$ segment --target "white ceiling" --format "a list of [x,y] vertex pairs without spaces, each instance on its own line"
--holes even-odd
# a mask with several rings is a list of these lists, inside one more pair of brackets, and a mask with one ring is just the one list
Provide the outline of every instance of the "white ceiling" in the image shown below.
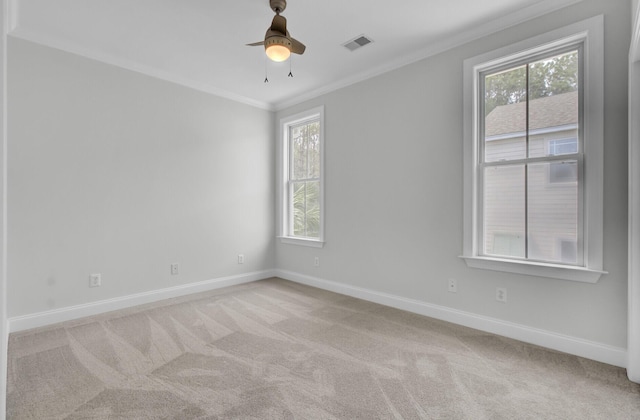
[[[278,109],[401,66],[479,37],[580,1],[574,0],[290,0],[284,13],[291,35],[305,44],[307,49],[303,56],[294,55],[292,63],[294,78],[287,78],[289,63],[266,63],[263,47],[246,47],[248,43],[262,40],[273,16],[267,0],[10,0],[11,35],[65,50],[267,109]],[[375,42],[351,53],[341,44],[365,33]],[[266,66],[270,83],[264,83]]]

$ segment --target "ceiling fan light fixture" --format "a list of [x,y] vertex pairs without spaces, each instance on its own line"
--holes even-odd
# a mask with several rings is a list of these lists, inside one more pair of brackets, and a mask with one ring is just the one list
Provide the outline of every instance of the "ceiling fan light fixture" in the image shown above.
[[260,41],[248,44],[246,46],[264,46],[267,57],[274,62],[282,62],[287,60],[292,53],[300,55],[303,54],[306,48],[304,44],[297,40],[291,37],[287,28],[287,19],[279,14],[286,8],[286,0],[270,0],[270,5],[272,9],[276,14],[273,18],[272,22],[265,35],[264,41]]
[[268,58],[275,62],[279,62],[286,61],[290,57],[291,51],[291,41],[284,37],[272,37],[265,40],[265,48],[266,54]]

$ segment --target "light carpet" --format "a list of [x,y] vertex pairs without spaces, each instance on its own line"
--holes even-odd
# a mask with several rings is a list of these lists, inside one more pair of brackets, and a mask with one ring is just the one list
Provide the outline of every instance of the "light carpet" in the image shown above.
[[9,344],[8,419],[550,419],[640,419],[640,386],[627,380],[625,370],[357,299],[277,279],[270,279],[119,311],[11,335]]

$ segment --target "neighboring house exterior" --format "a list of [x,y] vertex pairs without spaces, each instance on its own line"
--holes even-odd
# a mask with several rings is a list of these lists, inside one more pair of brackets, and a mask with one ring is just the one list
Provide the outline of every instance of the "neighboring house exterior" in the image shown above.
[[[529,164],[527,170],[523,163],[486,168],[484,174],[484,254],[501,256],[525,257],[525,232],[529,232],[527,255],[529,259],[575,264],[577,260],[578,210],[578,161],[573,156],[565,160]],[[529,157],[568,155],[578,153],[578,91],[529,100]],[[485,133],[484,154],[486,162],[506,161],[526,158],[526,135],[527,111],[525,102],[495,107],[486,117],[484,127]],[[528,191],[524,189],[526,175]],[[528,210],[525,217],[525,205]]]

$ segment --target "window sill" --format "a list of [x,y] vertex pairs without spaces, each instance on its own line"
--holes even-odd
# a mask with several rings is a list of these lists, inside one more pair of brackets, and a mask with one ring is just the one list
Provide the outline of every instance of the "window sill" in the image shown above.
[[286,237],[278,237],[281,243],[288,244],[305,246],[318,248],[322,248],[324,245],[324,241],[313,239],[298,238],[290,237]]
[[601,276],[608,273],[604,271],[596,270],[580,267],[541,263],[518,261],[496,258],[473,256],[461,256],[469,267],[483,269],[521,274],[566,280],[589,283],[597,283]]

